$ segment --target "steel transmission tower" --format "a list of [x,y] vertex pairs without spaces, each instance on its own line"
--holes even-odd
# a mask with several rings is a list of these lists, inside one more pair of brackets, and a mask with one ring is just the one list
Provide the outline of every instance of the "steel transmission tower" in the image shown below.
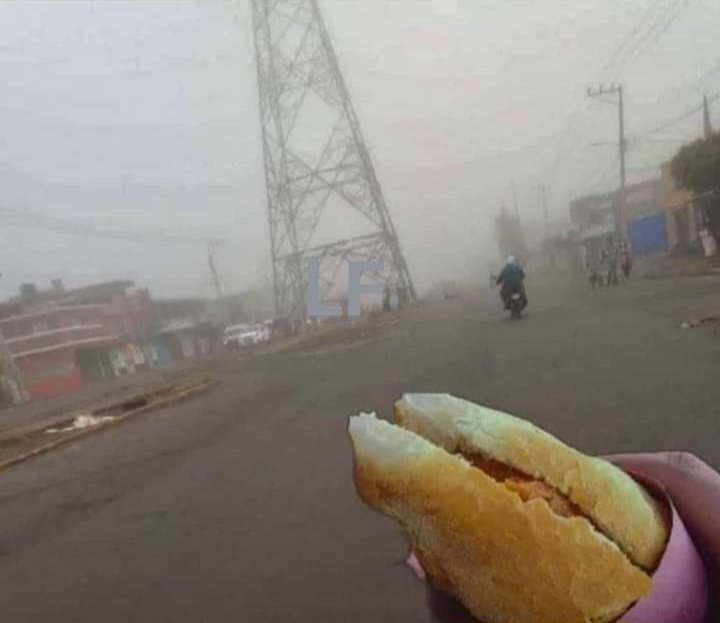
[[300,323],[306,318],[305,296],[309,263],[318,260],[320,267],[320,291],[324,299],[342,296],[349,260],[382,260],[383,271],[367,275],[367,279],[387,286],[407,299],[415,297],[413,284],[344,80],[316,0],[252,0],[254,37],[256,56],[276,313]]

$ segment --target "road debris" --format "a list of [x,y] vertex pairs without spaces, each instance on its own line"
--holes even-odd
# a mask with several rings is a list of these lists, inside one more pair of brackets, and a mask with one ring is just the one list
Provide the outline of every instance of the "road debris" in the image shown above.
[[209,390],[219,383],[215,378],[206,379],[185,384],[172,384],[165,386],[81,413],[61,415],[37,424],[18,427],[0,432],[0,470],[4,469],[89,435],[112,428],[138,415],[165,408]]
[[695,328],[704,324],[716,322],[720,319],[716,316],[708,316],[700,318],[694,319],[680,323],[680,329],[685,330]]
[[115,420],[115,416],[108,416],[98,417],[91,414],[83,414],[74,418],[72,422],[69,426],[61,428],[49,428],[44,431],[45,434],[53,434],[83,429],[98,425]]

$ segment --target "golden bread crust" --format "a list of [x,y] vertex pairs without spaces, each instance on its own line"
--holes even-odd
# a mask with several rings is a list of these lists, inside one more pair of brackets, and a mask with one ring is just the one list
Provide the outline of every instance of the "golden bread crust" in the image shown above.
[[476,618],[487,623],[586,623],[612,620],[649,592],[652,580],[584,518],[563,518],[554,514],[545,502],[537,500],[525,503],[514,493],[465,461],[434,446],[408,431],[396,432],[397,427],[377,420],[362,423],[378,430],[371,433],[351,427],[355,456],[356,485],[361,498],[371,507],[398,520],[408,535],[414,550],[427,572],[442,587],[459,598]]
[[627,474],[606,461],[584,455],[525,420],[444,394],[409,394],[395,405],[395,419],[402,426],[439,445],[451,453],[479,454],[510,466],[534,478],[542,480],[564,494],[637,564],[648,570],[654,569],[659,562],[668,539],[668,527],[661,506]]

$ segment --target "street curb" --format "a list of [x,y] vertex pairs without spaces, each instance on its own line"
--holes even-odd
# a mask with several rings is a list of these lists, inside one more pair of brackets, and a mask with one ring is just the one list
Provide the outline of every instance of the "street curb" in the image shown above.
[[15,465],[50,451],[58,447],[95,433],[109,429],[122,423],[128,419],[151,411],[163,409],[189,399],[201,393],[208,391],[221,383],[216,379],[207,379],[166,398],[148,404],[118,416],[110,422],[79,430],[66,436],[0,462],[0,472]]

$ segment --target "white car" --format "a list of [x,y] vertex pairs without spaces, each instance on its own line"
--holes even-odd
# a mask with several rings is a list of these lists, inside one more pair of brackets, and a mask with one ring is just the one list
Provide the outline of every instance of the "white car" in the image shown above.
[[257,324],[240,324],[230,326],[225,329],[223,337],[223,343],[225,348],[231,350],[250,347],[259,344],[268,340],[270,336],[269,332],[265,326]]

